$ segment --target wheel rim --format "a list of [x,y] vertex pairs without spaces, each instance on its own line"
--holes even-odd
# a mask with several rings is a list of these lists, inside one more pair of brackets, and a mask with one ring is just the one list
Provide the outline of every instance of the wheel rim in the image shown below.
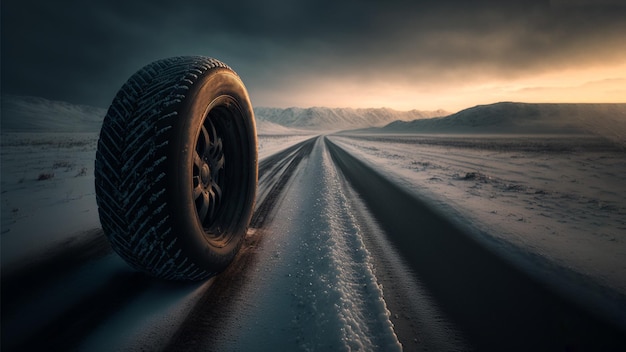
[[207,116],[201,127],[196,143],[193,158],[193,173],[192,177],[193,193],[193,197],[195,204],[198,217],[204,229],[208,230],[218,217],[220,207],[222,203],[224,184],[224,170],[226,162],[223,147],[222,139],[216,129],[211,117]]

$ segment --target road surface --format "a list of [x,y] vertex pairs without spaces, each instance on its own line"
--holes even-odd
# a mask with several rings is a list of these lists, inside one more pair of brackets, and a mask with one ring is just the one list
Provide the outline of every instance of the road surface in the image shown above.
[[494,253],[425,203],[333,142],[333,137],[317,136],[262,159],[259,166],[259,187],[255,210],[245,242],[235,261],[225,272],[203,283],[167,283],[133,271],[112,252],[100,228],[84,232],[17,267],[2,269],[2,350],[7,351],[48,350],[208,351],[249,350],[526,350],[626,350],[626,333],[623,326],[529,274],[499,253]]

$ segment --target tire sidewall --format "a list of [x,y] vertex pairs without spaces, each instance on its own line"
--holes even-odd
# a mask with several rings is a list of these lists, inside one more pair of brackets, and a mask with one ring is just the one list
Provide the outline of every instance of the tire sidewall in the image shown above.
[[[235,73],[225,68],[215,68],[207,72],[196,81],[177,109],[178,116],[170,138],[168,181],[169,185],[167,192],[173,223],[173,234],[177,239],[177,247],[194,262],[213,271],[221,271],[230,263],[237,252],[245,236],[252,213],[256,194],[257,170],[257,153],[256,130],[252,106],[243,83]],[[195,145],[202,123],[213,105],[228,100],[229,109],[239,110],[241,114],[233,114],[235,121],[231,121],[242,133],[239,147],[244,156],[244,164],[239,166],[244,170],[244,181],[236,191],[241,195],[242,201],[236,213],[240,215],[223,230],[230,233],[230,240],[220,245],[216,245],[208,239],[197,215],[191,187],[193,156]]]

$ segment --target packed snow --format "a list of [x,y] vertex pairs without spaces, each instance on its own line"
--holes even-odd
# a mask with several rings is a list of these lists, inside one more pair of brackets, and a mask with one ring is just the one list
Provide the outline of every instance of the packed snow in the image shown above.
[[260,256],[254,275],[250,277],[247,287],[251,290],[242,300],[249,303],[236,305],[228,320],[224,335],[219,337],[208,337],[216,350],[328,350],[379,350],[392,351],[401,349],[390,321],[383,294],[383,288],[379,286],[368,250],[364,245],[359,225],[354,216],[354,212],[339,185],[339,177],[320,139],[309,160],[298,172],[278,210],[279,214],[263,233],[264,238],[258,252]]

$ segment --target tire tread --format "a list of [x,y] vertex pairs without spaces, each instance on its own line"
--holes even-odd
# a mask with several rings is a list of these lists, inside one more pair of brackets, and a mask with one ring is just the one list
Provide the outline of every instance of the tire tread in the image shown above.
[[176,239],[165,240],[173,231],[164,189],[166,176],[161,166],[166,162],[168,142],[172,127],[178,117],[176,106],[185,99],[187,91],[207,71],[220,67],[232,70],[220,61],[203,57],[178,57],[157,61],[148,65],[137,72],[126,82],[115,97],[105,117],[99,139],[95,162],[96,196],[102,226],[110,241],[114,250],[132,266],[158,277],[169,279],[187,279],[196,280],[208,277],[215,274],[201,268],[176,247]]

